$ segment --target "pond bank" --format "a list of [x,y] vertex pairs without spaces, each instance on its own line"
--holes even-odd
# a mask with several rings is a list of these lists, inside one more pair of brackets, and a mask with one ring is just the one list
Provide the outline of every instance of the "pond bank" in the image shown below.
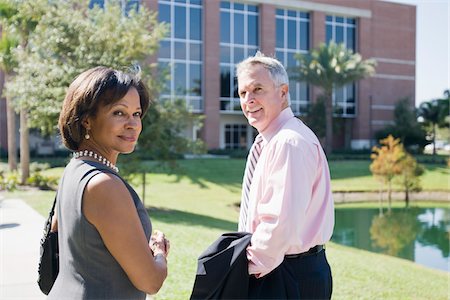
[[[380,194],[377,192],[333,192],[333,198],[335,203],[361,202],[372,201],[378,201],[380,198]],[[439,201],[450,202],[450,192],[440,191],[423,191],[421,192],[410,193],[410,201]],[[405,197],[405,192],[392,192],[392,201],[404,201]],[[387,194],[388,193],[384,192],[382,197],[383,201],[387,201]]]

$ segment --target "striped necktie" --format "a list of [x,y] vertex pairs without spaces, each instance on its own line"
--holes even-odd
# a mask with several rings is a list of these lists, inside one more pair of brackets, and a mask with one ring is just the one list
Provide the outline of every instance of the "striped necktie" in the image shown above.
[[255,140],[249,152],[248,156],[243,180],[241,201],[240,212],[239,227],[239,231],[245,231],[247,221],[248,213],[249,198],[250,188],[252,181],[253,174],[256,167],[257,162],[261,154],[262,150],[262,142],[263,140],[261,135],[258,135]]

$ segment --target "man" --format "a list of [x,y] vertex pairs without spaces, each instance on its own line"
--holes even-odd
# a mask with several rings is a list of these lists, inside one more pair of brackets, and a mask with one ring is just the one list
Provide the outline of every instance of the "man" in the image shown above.
[[[239,225],[239,230],[252,233],[251,243],[247,248],[248,269],[250,276],[250,288],[251,297],[260,298],[275,298],[280,297],[310,299],[331,298],[332,282],[331,271],[325,255],[324,244],[330,240],[334,225],[334,209],[331,190],[329,170],[325,154],[316,136],[307,126],[294,116],[289,104],[289,80],[285,69],[278,60],[265,56],[259,52],[253,57],[249,57],[237,65],[238,91],[242,110],[250,125],[256,128],[259,133],[250,151],[244,176]],[[281,296],[273,291],[292,290],[296,291]]]

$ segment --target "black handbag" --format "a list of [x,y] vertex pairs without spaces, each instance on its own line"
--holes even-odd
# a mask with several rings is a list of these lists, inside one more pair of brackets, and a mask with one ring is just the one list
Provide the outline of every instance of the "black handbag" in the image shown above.
[[44,294],[48,295],[56,279],[59,272],[59,260],[58,237],[58,232],[51,232],[51,227],[52,219],[54,212],[56,201],[56,195],[55,199],[44,228],[44,235],[40,242],[40,257],[38,269],[38,279],[37,281],[40,289]]

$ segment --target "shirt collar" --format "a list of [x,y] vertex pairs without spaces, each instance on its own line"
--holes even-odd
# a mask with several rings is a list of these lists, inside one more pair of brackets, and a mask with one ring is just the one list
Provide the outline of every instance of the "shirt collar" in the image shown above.
[[264,131],[260,132],[260,135],[262,135],[264,142],[264,144],[268,143],[272,138],[287,121],[293,117],[294,117],[294,115],[290,107],[288,107],[281,111],[280,113],[267,127]]

